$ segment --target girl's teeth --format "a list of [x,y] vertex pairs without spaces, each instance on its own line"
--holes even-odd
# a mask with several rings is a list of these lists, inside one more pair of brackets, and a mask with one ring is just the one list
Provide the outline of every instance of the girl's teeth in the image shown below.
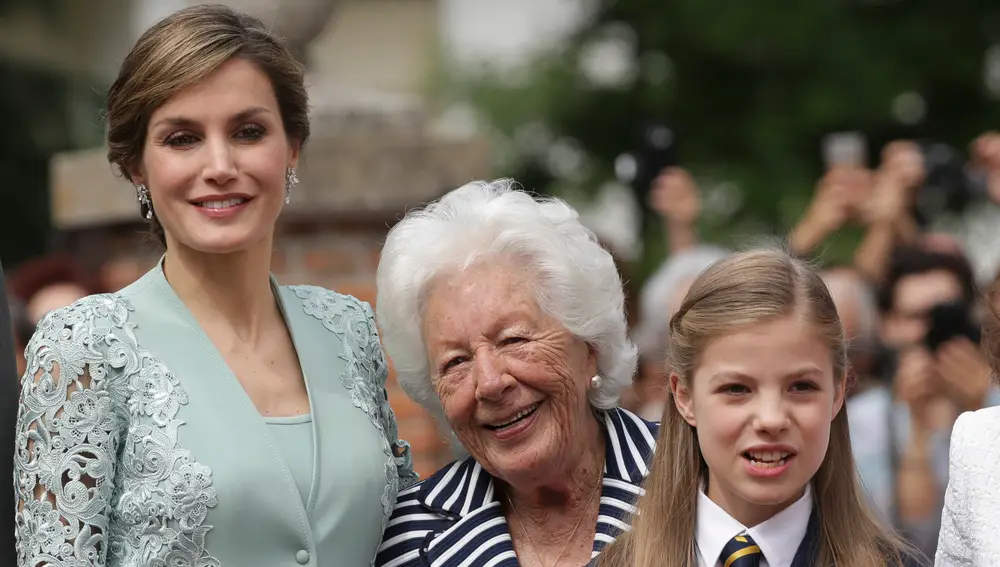
[[784,460],[788,455],[784,453],[776,452],[763,452],[759,453],[749,453],[748,455],[751,459],[759,461],[771,462],[775,462],[780,460]]
[[772,462],[759,461],[751,458],[751,463],[755,468],[764,469],[770,469],[779,467],[785,464],[785,459],[780,460]]

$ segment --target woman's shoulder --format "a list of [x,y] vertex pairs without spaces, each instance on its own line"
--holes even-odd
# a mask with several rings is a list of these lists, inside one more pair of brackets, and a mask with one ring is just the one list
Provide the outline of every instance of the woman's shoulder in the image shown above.
[[350,330],[351,325],[371,323],[374,329],[374,312],[370,304],[352,295],[345,294],[319,286],[307,285],[281,286],[286,303],[290,300],[299,304],[305,314],[311,316],[321,322],[331,331]]
[[1000,444],[1000,406],[996,407],[989,407],[974,411],[966,412],[960,415],[953,425],[952,434],[952,443],[967,446],[979,447]]
[[127,299],[116,293],[105,293],[86,296],[69,305],[52,311],[45,315],[37,325],[28,347],[29,351],[36,350],[42,342],[46,347],[74,351],[85,346],[93,347],[89,351],[96,352],[101,345],[92,340],[97,335],[120,334],[129,334],[129,316],[133,308]]
[[984,470],[992,470],[1000,457],[1000,407],[990,407],[961,414],[952,427],[949,450],[949,456],[951,476],[980,474]]

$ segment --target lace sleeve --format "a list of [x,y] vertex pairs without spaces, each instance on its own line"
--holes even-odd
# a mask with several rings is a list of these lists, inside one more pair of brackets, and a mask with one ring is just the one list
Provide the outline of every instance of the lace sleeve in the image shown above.
[[399,438],[397,421],[388,399],[388,394],[385,387],[388,377],[388,366],[381,348],[374,313],[370,305],[362,302],[370,327],[373,344],[372,355],[376,360],[374,365],[377,370],[377,378],[381,391],[381,401],[383,408],[381,414],[385,433],[392,447],[394,459],[398,474],[400,490],[410,486],[419,479],[413,468],[413,461],[411,449],[409,443]]
[[16,427],[14,470],[15,474],[16,538],[18,565],[22,567],[41,565],[72,565],[76,567],[100,567],[107,563],[108,519],[112,495],[118,433],[111,397],[104,380],[105,366],[92,323],[68,307],[50,315],[43,320],[27,348],[27,367],[23,377]]
[[[973,543],[969,525],[972,520],[968,504],[975,483],[986,476],[980,466],[974,466],[974,471],[964,457],[969,448],[966,444],[974,433],[969,425],[974,414],[964,413],[954,423],[950,452],[950,467],[949,482],[946,489],[937,549],[934,564],[940,566],[970,566],[974,564],[970,554],[973,550]],[[974,479],[973,484],[969,484],[969,479]]]

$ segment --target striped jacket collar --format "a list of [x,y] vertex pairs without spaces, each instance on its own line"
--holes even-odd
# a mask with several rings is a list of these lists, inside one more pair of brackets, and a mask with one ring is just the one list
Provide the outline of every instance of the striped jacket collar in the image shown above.
[[[627,410],[617,408],[601,412],[606,445],[606,451],[602,497],[602,501],[609,496],[609,492],[616,493],[623,491],[636,495],[641,492],[639,486],[648,473],[648,464],[654,451],[658,425],[643,420]],[[428,508],[454,517],[464,517],[497,501],[493,477],[483,469],[481,465],[470,457],[445,467],[417,486],[419,501]]]

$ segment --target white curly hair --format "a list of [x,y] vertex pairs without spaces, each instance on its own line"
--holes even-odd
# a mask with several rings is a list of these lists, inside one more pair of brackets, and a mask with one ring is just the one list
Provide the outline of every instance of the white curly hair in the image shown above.
[[528,260],[523,264],[537,283],[531,287],[538,307],[595,350],[601,386],[589,391],[589,402],[594,408],[609,409],[617,405],[621,392],[631,384],[637,363],[637,350],[628,337],[622,283],[611,254],[600,245],[594,234],[580,223],[577,212],[561,199],[534,196],[522,190],[512,180],[502,179],[490,182],[472,182],[454,190],[424,208],[409,212],[388,234],[377,270],[377,314],[383,345],[394,366],[402,389],[443,423],[443,412],[432,384],[421,322],[429,285],[439,274],[462,270],[478,262],[499,256],[511,256]]

